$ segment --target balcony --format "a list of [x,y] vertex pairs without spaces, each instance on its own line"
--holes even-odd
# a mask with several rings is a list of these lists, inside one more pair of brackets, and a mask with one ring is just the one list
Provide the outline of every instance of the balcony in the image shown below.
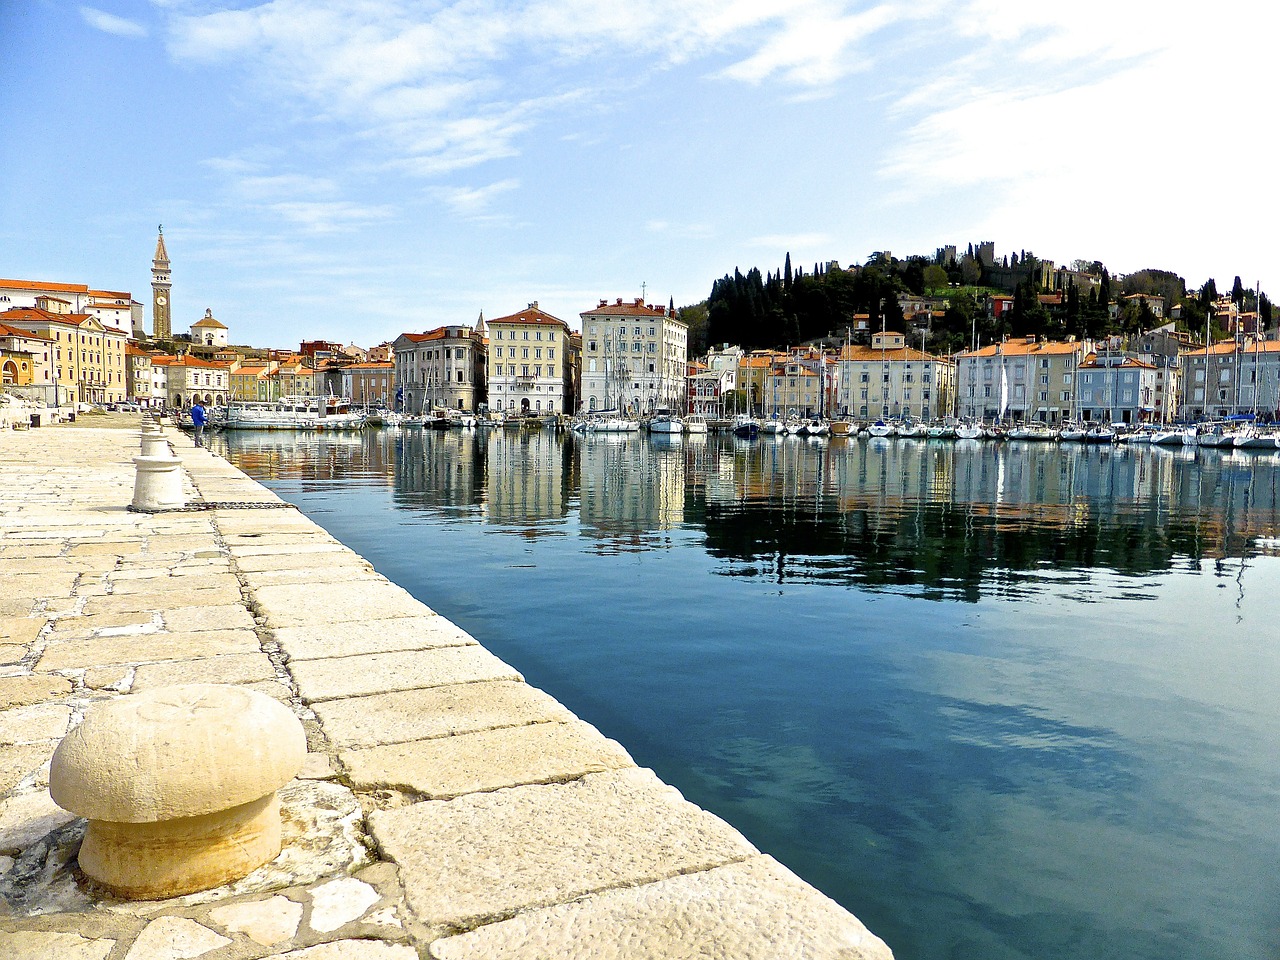
[[517,390],[532,390],[536,383],[536,378],[530,377],[517,377],[514,382],[514,385]]

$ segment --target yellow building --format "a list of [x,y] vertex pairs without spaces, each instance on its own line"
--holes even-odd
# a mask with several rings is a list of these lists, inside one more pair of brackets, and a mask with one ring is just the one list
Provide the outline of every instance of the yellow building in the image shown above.
[[565,413],[565,402],[572,394],[567,358],[569,328],[565,322],[541,310],[535,300],[526,310],[488,322],[489,344],[487,378],[490,408],[513,414]]
[[125,401],[128,397],[125,355],[127,337],[123,332],[105,327],[98,319],[87,314],[70,312],[70,303],[53,297],[38,297],[34,308],[15,308],[0,315],[0,321],[12,328],[36,334],[52,343],[52,366],[58,404],[82,402],[99,404]]

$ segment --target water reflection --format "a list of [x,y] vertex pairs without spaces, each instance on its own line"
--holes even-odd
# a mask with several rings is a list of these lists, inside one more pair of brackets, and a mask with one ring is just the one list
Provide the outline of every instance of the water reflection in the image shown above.
[[515,529],[530,537],[571,532],[598,541],[602,550],[660,547],[667,532],[686,527],[700,530],[723,575],[790,583],[840,584],[940,598],[976,599],[983,595],[1024,596],[1046,585],[1080,586],[1073,573],[1102,569],[1134,578],[1207,559],[1225,560],[1275,551],[1280,507],[1280,457],[1177,448],[960,442],[831,441],[646,438],[638,435],[558,436],[550,432],[383,431],[352,435],[229,434],[220,440],[250,472],[274,480],[317,481],[353,478],[394,485],[395,502],[407,508],[442,509]]
[[267,481],[425,602],[454,620],[576,713],[625,744],[633,756],[860,916],[906,960],[1082,960],[1099,956],[1151,960],[1183,955],[1276,958],[1279,831],[1265,814],[1280,803],[1280,653],[1273,636],[1280,614],[1278,517],[1278,457],[1176,449],[962,443],[562,437],[549,433],[369,433],[356,437],[241,435],[220,439],[238,465]]

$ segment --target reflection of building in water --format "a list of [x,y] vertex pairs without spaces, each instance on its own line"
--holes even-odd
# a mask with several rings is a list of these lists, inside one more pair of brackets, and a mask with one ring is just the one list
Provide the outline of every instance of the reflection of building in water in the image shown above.
[[386,435],[370,431],[359,433],[331,433],[264,431],[230,431],[208,438],[211,448],[220,453],[224,449],[234,456],[236,464],[254,477],[272,480],[342,480],[346,478],[358,478],[366,485],[391,485],[393,453]]
[[460,430],[441,431],[423,430],[402,431],[402,441],[396,469],[397,497],[404,501],[441,506],[466,506],[479,502],[482,496],[480,473],[477,468],[477,441],[474,433]]
[[480,442],[485,443],[487,496],[484,510],[489,521],[506,524],[536,524],[541,521],[564,518],[567,514],[569,479],[565,464],[565,448],[552,431],[523,429],[519,431],[499,431],[487,437],[481,435]]
[[685,452],[681,441],[655,440],[639,436],[599,434],[588,437],[579,443],[581,463],[580,516],[583,526],[602,536],[675,528],[684,522],[685,494]]

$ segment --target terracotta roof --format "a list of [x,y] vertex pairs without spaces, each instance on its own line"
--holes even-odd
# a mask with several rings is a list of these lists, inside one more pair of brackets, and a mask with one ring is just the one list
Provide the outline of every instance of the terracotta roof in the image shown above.
[[0,279],[0,288],[17,289],[59,291],[77,293],[89,293],[87,285],[7,279]]
[[[1260,343],[1252,343],[1241,346],[1241,356],[1246,356],[1255,352],[1262,353],[1280,352],[1280,341],[1267,340]],[[1234,340],[1225,340],[1214,344],[1211,349],[1214,356],[1234,355],[1236,347]],[[1205,356],[1205,349],[1201,347],[1197,349],[1183,351],[1180,356]]]
[[228,329],[225,325],[215,319],[215,318],[206,316],[192,325],[193,328],[198,327],[209,327],[223,329]]
[[488,320],[487,324],[490,328],[495,324],[524,324],[544,326],[553,326],[561,328],[567,332],[569,328],[566,322],[539,309],[535,303],[525,310],[515,314]]
[[43,340],[52,342],[50,338],[41,335],[33,332],[7,326],[6,324],[0,323],[0,336],[15,336],[30,339]]
[[385,369],[394,370],[395,363],[386,361],[372,361],[368,362],[360,362],[347,365],[344,369]]
[[1000,344],[991,344],[983,347],[976,351],[965,351],[958,355],[964,358],[993,358],[999,355],[1008,356],[1051,355],[1069,355],[1082,349],[1082,344],[1056,341],[1029,343],[1024,340],[1011,340]]
[[[132,303],[132,296],[130,292],[124,291],[89,290],[89,295],[96,298],[107,298],[115,300],[124,300]],[[111,306],[117,306],[117,304],[111,304]]]
[[6,319],[12,322],[37,322],[41,323],[50,322],[63,324],[68,326],[77,327],[90,317],[86,314],[56,314],[34,307],[27,308],[21,307],[14,307],[0,315],[0,319]]
[[633,302],[625,303],[619,297],[612,305],[606,300],[600,300],[597,307],[580,313],[581,318],[589,317],[616,316],[644,317],[649,319],[662,318],[667,318],[668,314],[664,306],[646,304],[642,298],[636,298]]
[[860,361],[864,362],[888,360],[901,361],[941,361],[943,358],[928,354],[914,348],[907,346],[883,349],[859,345],[847,345],[842,347],[839,359],[843,361]]

